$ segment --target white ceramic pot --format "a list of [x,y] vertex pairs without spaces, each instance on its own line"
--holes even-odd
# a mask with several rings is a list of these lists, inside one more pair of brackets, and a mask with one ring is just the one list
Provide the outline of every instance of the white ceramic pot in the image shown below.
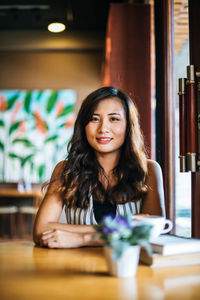
[[112,275],[120,277],[132,277],[136,274],[139,260],[140,250],[140,246],[138,245],[134,245],[136,246],[131,246],[126,249],[121,256],[117,261],[113,260],[112,256],[113,248],[109,247],[104,247],[104,251],[107,264],[109,273]]

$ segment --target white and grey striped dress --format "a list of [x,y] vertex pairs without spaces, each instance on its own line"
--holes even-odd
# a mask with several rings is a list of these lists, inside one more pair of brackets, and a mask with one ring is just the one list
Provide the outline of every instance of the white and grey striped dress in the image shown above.
[[[89,225],[97,224],[97,223],[94,216],[93,208],[93,204],[92,195],[90,198],[90,203],[88,208],[86,209],[78,208],[72,209],[74,208],[67,208],[65,205],[65,211],[67,224]],[[128,214],[132,214],[132,215],[136,214],[141,213],[142,200],[138,200],[137,202],[129,202],[125,204],[119,205],[117,205],[116,210],[116,215],[120,215],[124,216]]]

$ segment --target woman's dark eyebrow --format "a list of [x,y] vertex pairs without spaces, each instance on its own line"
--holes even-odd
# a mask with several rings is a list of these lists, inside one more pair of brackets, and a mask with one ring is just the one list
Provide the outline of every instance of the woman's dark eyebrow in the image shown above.
[[119,115],[120,117],[120,114],[118,113],[110,113],[107,115]]
[[[120,114],[118,113],[110,113],[107,115],[119,115],[120,117]],[[97,113],[93,113],[93,115],[99,116],[101,115]]]

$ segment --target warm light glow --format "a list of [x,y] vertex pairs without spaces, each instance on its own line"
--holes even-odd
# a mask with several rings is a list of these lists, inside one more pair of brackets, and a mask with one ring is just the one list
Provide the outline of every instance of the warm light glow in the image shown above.
[[48,25],[48,30],[51,32],[58,33],[56,32],[61,32],[65,30],[66,26],[62,23],[54,22],[56,23],[52,23]]

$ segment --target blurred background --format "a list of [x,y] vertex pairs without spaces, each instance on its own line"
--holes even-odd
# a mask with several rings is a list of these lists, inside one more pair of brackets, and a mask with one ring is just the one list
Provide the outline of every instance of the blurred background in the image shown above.
[[[141,116],[141,124],[145,138],[149,156],[159,162],[163,170],[166,198],[167,216],[174,220],[174,233],[191,237],[191,173],[179,173],[179,123],[178,78],[186,76],[186,67],[189,63],[189,33],[188,0],[143,1],[73,0],[13,1],[9,0],[0,2],[0,143],[0,200],[2,208],[13,207],[13,212],[0,214],[2,236],[26,237],[31,235],[31,228],[37,208],[43,197],[39,188],[49,177],[56,163],[67,156],[66,148],[73,131],[73,126],[76,115],[82,101],[89,93],[103,85],[113,85],[126,91],[135,101]],[[168,91],[167,99],[168,107],[167,113],[162,111],[163,98],[160,93],[162,86],[160,74],[165,74],[162,65],[166,65],[169,77],[165,86]],[[58,21],[66,26],[64,31],[55,33],[48,30],[48,24]],[[168,128],[169,141],[163,142],[164,129],[161,118],[165,120]],[[167,159],[163,160],[164,152],[169,152]]]

